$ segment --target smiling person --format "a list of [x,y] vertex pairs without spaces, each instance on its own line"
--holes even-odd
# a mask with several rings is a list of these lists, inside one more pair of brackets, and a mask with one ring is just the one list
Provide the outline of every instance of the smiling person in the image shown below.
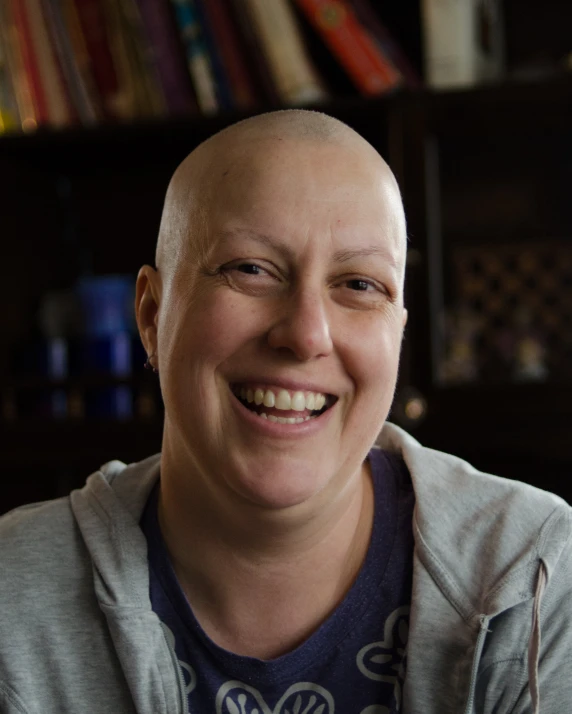
[[400,350],[407,315],[403,301],[407,230],[399,189],[389,168],[373,147],[341,122],[318,112],[291,110],[266,114],[235,124],[199,146],[178,168],[168,188],[154,266],[143,266],[137,281],[136,312],[141,338],[161,384],[166,412],[162,453],[137,464],[108,463],[68,498],[17,510],[1,519],[0,710],[4,714],[61,714],[65,712],[236,714],[531,713],[562,714],[572,701],[571,510],[561,499],[531,487],[482,474],[455,457],[426,449],[387,420],[396,385]]

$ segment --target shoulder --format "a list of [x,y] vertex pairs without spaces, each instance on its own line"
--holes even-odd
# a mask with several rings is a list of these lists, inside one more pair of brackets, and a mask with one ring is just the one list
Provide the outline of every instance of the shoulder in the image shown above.
[[66,582],[86,576],[89,565],[85,547],[70,506],[69,497],[25,506],[7,513],[0,518],[0,570],[5,576],[0,581],[0,591],[2,600],[16,603],[20,592],[25,591],[34,582],[34,591],[39,593],[54,588],[63,589]]
[[0,542],[3,546],[0,550],[0,563],[4,565],[23,557],[27,560],[36,560],[41,561],[47,552],[53,553],[54,544],[64,544],[72,540],[75,527],[75,520],[71,511],[69,498],[65,497],[48,501],[26,505],[15,509],[0,517]]

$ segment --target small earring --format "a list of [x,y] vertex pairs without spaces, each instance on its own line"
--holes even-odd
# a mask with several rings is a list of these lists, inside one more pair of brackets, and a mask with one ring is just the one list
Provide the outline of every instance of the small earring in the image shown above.
[[156,374],[158,374],[158,369],[153,365],[151,361],[154,358],[155,354],[154,352],[151,356],[148,355],[146,360],[144,364],[144,368],[150,370],[151,370]]

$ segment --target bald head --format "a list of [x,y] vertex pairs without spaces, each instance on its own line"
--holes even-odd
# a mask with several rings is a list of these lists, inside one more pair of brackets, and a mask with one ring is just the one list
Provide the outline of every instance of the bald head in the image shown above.
[[247,180],[246,167],[267,160],[286,145],[303,153],[306,146],[329,145],[350,152],[367,164],[375,165],[382,176],[389,193],[393,194],[394,218],[405,243],[405,220],[398,186],[390,169],[375,149],[356,132],[341,121],[320,112],[305,110],[283,110],[254,116],[234,124],[211,137],[197,147],[177,168],[168,187],[160,228],[156,254],[156,266],[166,279],[173,272],[190,247],[199,256],[208,251],[208,226],[209,212],[215,209],[226,185]]

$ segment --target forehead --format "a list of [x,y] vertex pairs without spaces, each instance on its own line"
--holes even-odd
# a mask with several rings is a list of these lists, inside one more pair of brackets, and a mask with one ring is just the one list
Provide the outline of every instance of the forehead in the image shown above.
[[324,199],[342,199],[346,194],[348,198],[367,185],[373,190],[380,181],[382,161],[348,146],[326,142],[282,140],[267,140],[238,147],[222,161],[217,182],[217,190],[223,194],[227,200],[235,197],[241,200],[255,199],[277,192],[282,199],[300,200],[304,196],[316,200],[318,190]]
[[210,210],[210,221],[215,233],[231,224],[252,229],[265,234],[278,232],[285,236],[309,235],[320,236],[327,234],[339,242],[349,238],[356,241],[362,233],[369,239],[376,237],[392,243],[400,240],[402,207],[399,195],[390,172],[373,150],[369,154],[358,147],[327,143],[283,141],[256,147],[253,152],[244,147],[230,155],[220,169],[214,188]]

